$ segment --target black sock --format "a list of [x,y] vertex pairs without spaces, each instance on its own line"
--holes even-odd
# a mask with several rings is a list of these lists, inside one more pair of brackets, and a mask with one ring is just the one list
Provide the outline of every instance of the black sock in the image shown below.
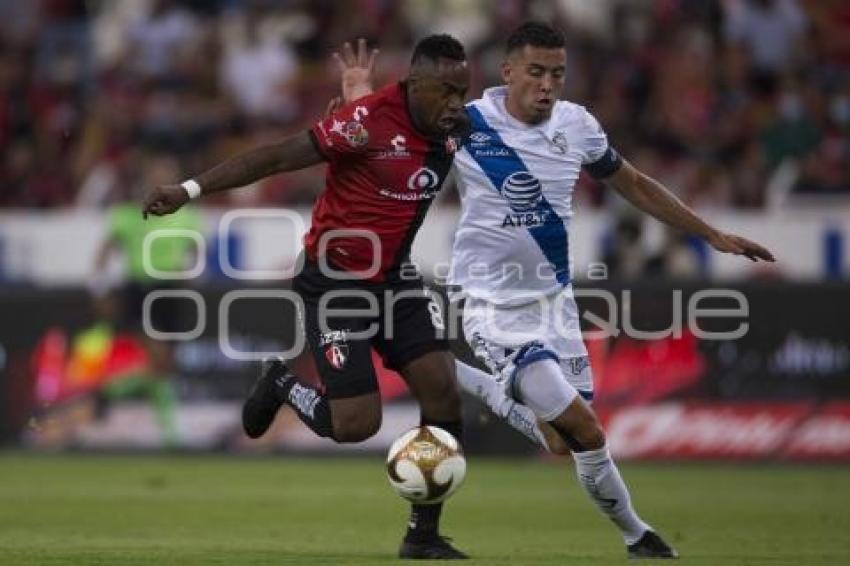
[[411,509],[407,532],[404,539],[411,542],[421,542],[433,539],[439,534],[439,523],[443,505],[442,503],[429,505],[411,504]]
[[304,384],[293,378],[278,386],[277,391],[280,400],[292,408],[300,420],[320,437],[333,437],[333,426],[330,407],[328,400],[320,391],[308,385]]
[[[411,511],[405,540],[413,542],[421,542],[435,538],[439,533],[439,525],[443,504],[439,503],[429,505],[411,504]],[[438,422],[423,416],[420,421],[421,426],[431,425],[445,430],[453,435],[462,446],[463,426],[462,421]]]

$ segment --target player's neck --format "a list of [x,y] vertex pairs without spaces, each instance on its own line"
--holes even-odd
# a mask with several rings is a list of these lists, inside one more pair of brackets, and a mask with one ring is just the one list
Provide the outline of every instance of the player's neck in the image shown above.
[[408,105],[408,114],[410,118],[415,130],[421,135],[426,138],[435,137],[435,134],[431,133],[428,129],[423,123],[415,110],[415,105]]

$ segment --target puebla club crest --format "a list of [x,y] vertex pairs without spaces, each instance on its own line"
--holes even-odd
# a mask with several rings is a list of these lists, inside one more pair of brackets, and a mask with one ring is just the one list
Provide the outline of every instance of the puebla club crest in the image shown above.
[[551,141],[550,150],[554,153],[562,155],[566,154],[569,148],[569,145],[565,134],[561,131],[557,131],[553,137]]

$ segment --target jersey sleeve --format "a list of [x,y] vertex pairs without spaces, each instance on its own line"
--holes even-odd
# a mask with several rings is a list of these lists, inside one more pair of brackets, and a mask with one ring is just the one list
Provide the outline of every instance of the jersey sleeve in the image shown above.
[[605,132],[594,116],[585,110],[583,128],[584,159],[581,167],[596,179],[604,179],[617,172],[622,167],[622,158],[609,143]]
[[314,124],[310,131],[315,144],[321,155],[328,161],[333,161],[342,156],[360,153],[364,153],[369,143],[369,128],[372,123],[370,112],[374,112],[374,108],[366,101],[360,99],[343,107]]

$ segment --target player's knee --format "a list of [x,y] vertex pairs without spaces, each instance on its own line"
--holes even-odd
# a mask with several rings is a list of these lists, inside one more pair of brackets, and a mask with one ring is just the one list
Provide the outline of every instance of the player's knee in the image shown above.
[[354,443],[361,442],[373,436],[380,428],[381,420],[380,416],[370,416],[359,418],[334,419],[334,432],[333,437],[336,442],[341,443]]
[[606,443],[606,439],[604,431],[597,422],[596,425],[592,427],[587,436],[582,443],[590,450],[595,450],[603,448]]
[[541,425],[541,430],[545,438],[548,450],[552,454],[562,456],[568,455],[572,452],[569,445],[553,427],[549,426],[543,427]]
[[604,431],[601,425],[595,415],[592,412],[588,417],[582,420],[579,425],[573,433],[573,435],[580,445],[586,450],[594,450],[599,449],[605,446],[606,440]]
[[562,437],[569,450],[576,451],[596,450],[605,446],[606,439],[604,431],[595,413],[578,397],[552,424]]
[[375,410],[370,410],[364,406],[363,410],[353,411],[332,411],[333,431],[333,439],[339,443],[354,443],[363,441],[373,436],[380,429],[382,417],[380,407]]
[[364,427],[362,428],[348,428],[337,431],[334,432],[334,440],[338,443],[342,444],[362,442],[372,437],[376,432],[376,430],[372,430]]

